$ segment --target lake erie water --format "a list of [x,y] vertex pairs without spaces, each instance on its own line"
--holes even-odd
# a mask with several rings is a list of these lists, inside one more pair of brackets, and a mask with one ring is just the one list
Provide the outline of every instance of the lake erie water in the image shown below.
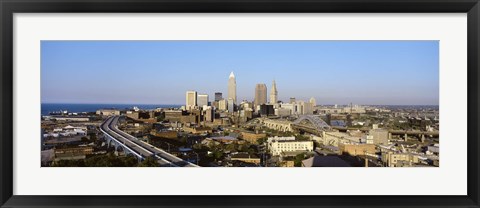
[[151,109],[162,108],[178,108],[182,105],[171,104],[173,105],[157,104],[72,104],[50,103],[41,103],[41,112],[42,116],[47,115],[51,112],[66,111],[73,113],[90,112],[94,112],[99,109],[112,108],[120,110],[131,109],[135,106],[141,109],[147,110]]

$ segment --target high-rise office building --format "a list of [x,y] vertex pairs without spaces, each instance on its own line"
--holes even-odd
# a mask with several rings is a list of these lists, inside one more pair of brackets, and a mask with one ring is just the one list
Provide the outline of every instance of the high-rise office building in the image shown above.
[[222,94],[221,92],[215,92],[215,101],[217,101],[217,102],[223,99]]
[[197,104],[199,107],[208,106],[208,94],[198,94],[197,97]]
[[218,105],[219,110],[227,110],[228,106],[228,101],[224,99],[223,99],[219,101],[218,103],[219,107]]
[[233,72],[234,71],[232,71],[229,77],[228,86],[228,98],[226,99],[230,99],[230,97],[233,101],[233,104],[236,104],[237,99],[236,88],[236,81],[235,76]]
[[197,92],[195,91],[187,91],[186,94],[186,108],[187,110],[190,109],[194,108],[197,104]]
[[312,106],[316,106],[317,104],[316,103],[316,99],[313,97],[310,98],[310,104],[311,102]]
[[278,92],[276,86],[275,80],[273,80],[272,86],[270,94],[270,104],[276,104],[278,100]]
[[227,109],[229,113],[233,113],[235,109],[233,108],[235,108],[234,104],[234,100],[231,98],[229,98],[227,104],[228,109]]
[[262,104],[266,104],[267,102],[267,88],[265,84],[257,84],[255,90],[255,96],[254,105],[257,106],[261,105]]

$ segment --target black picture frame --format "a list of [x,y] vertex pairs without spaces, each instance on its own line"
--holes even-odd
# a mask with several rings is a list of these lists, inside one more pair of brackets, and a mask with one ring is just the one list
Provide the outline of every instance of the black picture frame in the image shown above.
[[[1,18],[1,52],[0,57],[1,69],[0,112],[1,119],[0,136],[0,201],[1,207],[141,207],[301,207],[370,207],[374,206],[417,207],[479,207],[479,130],[478,125],[479,113],[478,108],[479,92],[479,20],[480,6],[478,0],[328,0],[183,0],[89,0],[82,1],[73,0],[0,0]],[[13,136],[13,89],[13,13],[127,13],[154,13],[158,12],[173,13],[201,12],[224,13],[256,13],[260,12],[271,13],[314,13],[318,12],[339,13],[467,13],[468,23],[468,148],[468,194],[464,196],[373,196],[369,195],[361,196],[35,196],[13,195],[13,152],[12,148]]]

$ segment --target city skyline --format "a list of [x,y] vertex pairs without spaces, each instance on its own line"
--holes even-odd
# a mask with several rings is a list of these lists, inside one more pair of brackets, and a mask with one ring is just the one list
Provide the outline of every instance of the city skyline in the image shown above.
[[[43,103],[102,103],[135,104],[185,104],[185,91],[193,90],[212,98],[215,92],[222,92],[224,96],[230,97],[227,84],[228,76],[233,71],[235,78],[235,99],[237,103],[243,100],[254,101],[255,84],[276,82],[277,99],[287,103],[290,97],[306,101],[314,97],[318,104],[347,104],[351,103],[369,105],[438,105],[439,88],[438,55],[438,41],[42,41],[41,90]],[[271,94],[271,86],[267,86],[267,96]],[[77,82],[71,82],[73,76]]]

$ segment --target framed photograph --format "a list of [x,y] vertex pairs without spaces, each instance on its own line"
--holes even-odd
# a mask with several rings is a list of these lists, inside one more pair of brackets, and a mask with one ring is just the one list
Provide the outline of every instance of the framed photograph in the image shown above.
[[303,1],[262,0],[256,1],[182,1],[150,0],[138,2],[126,0],[60,1],[53,0],[25,1],[1,1],[1,114],[0,207],[106,207],[173,207],[360,207],[364,206],[437,207],[479,207],[478,136],[479,0],[385,1],[325,1],[321,0]]

